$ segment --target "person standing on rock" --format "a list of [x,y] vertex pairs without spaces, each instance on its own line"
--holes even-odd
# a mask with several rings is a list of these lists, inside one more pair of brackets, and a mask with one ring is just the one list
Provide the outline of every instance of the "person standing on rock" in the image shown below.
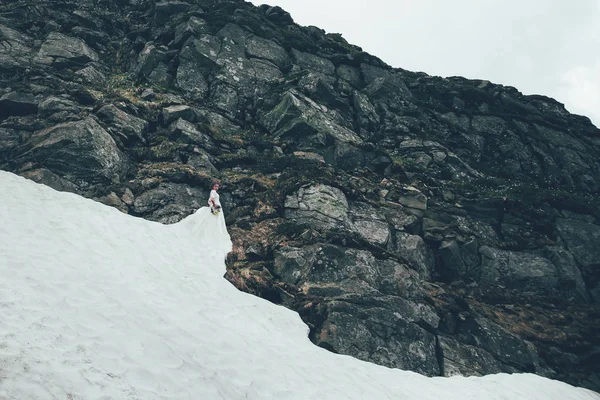
[[217,182],[213,182],[211,188],[210,196],[208,202],[212,214],[216,215],[217,214],[221,211],[221,206],[219,198],[218,190],[220,186]]

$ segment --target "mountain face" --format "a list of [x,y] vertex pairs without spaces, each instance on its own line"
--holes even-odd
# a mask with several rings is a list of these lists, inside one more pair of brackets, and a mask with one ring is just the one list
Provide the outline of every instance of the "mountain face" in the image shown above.
[[0,5],[0,167],[60,190],[82,194],[135,216],[173,224],[206,204],[212,178],[222,181],[221,198],[235,249],[228,257],[228,278],[236,287],[298,311],[310,328],[310,340],[324,348],[387,366],[411,370],[431,376],[480,375],[501,372],[531,372],[600,391],[600,201],[600,132],[587,118],[569,114],[561,104],[545,96],[524,96],[514,88],[459,77],[443,78],[393,68],[336,35],[314,27],[299,27],[283,9],[237,1],[199,0],[155,2],[147,0],[11,0]]

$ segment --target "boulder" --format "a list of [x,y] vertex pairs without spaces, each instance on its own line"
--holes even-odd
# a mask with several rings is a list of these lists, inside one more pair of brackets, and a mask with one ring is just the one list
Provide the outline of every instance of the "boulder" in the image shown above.
[[363,86],[363,82],[361,76],[360,70],[354,67],[347,65],[343,64],[336,67],[336,75],[341,79],[351,84],[355,88],[360,88]]
[[307,187],[300,188],[296,194],[287,196],[285,203],[285,217],[288,219],[293,219],[300,223],[305,223],[316,228],[330,228],[344,226],[348,221],[348,213],[349,207],[346,197],[340,189],[326,185],[319,184]]
[[281,102],[273,109],[261,118],[261,122],[271,133],[274,138],[279,138],[290,143],[294,143],[301,148],[306,147],[310,148],[323,146],[329,136],[340,142],[355,143],[363,142],[356,133],[347,128],[336,123],[327,113],[327,108],[320,106],[310,99],[294,91],[289,91],[282,98]]
[[[329,297],[350,294],[360,294],[365,296],[364,301],[368,302],[368,298],[377,297],[383,294],[393,296],[400,296],[407,299],[417,299],[421,297],[418,275],[406,266],[392,260],[378,260],[370,252],[331,245],[313,245],[301,248],[283,247],[275,252],[274,272],[286,283],[301,288],[308,296]],[[425,319],[432,325],[436,325],[436,317],[430,315]]]
[[93,48],[100,49],[104,48],[110,41],[110,37],[107,33],[100,31],[77,26],[72,28],[70,34],[75,37],[82,39],[87,44]]
[[9,161],[12,157],[13,151],[21,144],[23,139],[22,134],[18,131],[11,129],[0,127],[0,165],[1,165]]
[[154,79],[158,78],[161,73],[160,71],[166,67],[165,63],[169,61],[169,56],[167,53],[167,49],[152,42],[147,42],[141,52],[139,53],[134,70],[134,73],[141,78],[149,79],[154,72]]
[[182,13],[186,11],[190,8],[190,4],[186,2],[174,0],[172,1],[167,1],[157,2],[154,9],[154,23],[161,25],[167,22],[171,16]]
[[560,236],[565,243],[568,249],[573,255],[577,261],[582,267],[587,268],[596,265],[600,265],[600,246],[597,245],[600,243],[600,226],[590,222],[580,219],[576,219],[558,218],[556,222],[556,227]]
[[500,373],[505,371],[501,364],[490,354],[485,350],[476,346],[461,343],[451,337],[442,335],[438,335],[438,341],[442,359],[442,365],[443,375],[447,377],[454,376],[481,376]]
[[0,72],[11,75],[21,71],[29,67],[31,63],[31,57],[33,54],[33,50],[31,47],[32,38],[4,25],[0,24]]
[[348,106],[345,100],[341,98],[335,87],[336,81],[334,77],[320,73],[311,72],[305,75],[298,81],[298,87],[301,92],[314,101],[330,108],[347,110]]
[[197,145],[206,150],[211,150],[215,148],[215,146],[211,138],[207,134],[200,131],[196,128],[196,125],[181,118],[179,118],[169,126],[169,137],[177,142]]
[[38,107],[38,102],[32,94],[17,92],[10,92],[0,97],[0,119],[6,118],[9,116],[20,116],[33,114],[37,113]]
[[408,185],[407,187],[402,187],[397,198],[397,202],[403,205],[403,206],[423,211],[427,209],[427,197],[417,189]]
[[[570,301],[589,302],[590,298],[588,292],[582,273],[573,255],[562,247],[558,246],[547,246],[537,251],[537,253],[551,261],[556,268],[558,280],[557,285],[557,290],[560,294],[562,298]],[[590,281],[590,288],[593,294],[594,282],[598,282],[597,281]]]
[[399,255],[402,259],[406,261],[408,266],[409,266],[417,272],[422,280],[429,280],[434,266],[433,256],[431,250],[420,236],[410,234],[403,232],[396,232],[396,242],[394,248],[394,253]]
[[80,180],[92,183],[106,182],[117,179],[127,171],[129,163],[125,155],[121,153],[112,137],[92,118],[87,118],[83,120],[60,124],[35,133],[23,147],[27,150],[17,157],[23,162],[31,161],[71,181]]
[[370,243],[380,246],[386,246],[390,238],[390,230],[387,222],[384,216],[374,206],[364,203],[356,202],[351,204],[349,211],[351,225],[351,229],[356,232],[365,240]]
[[564,242],[568,250],[573,256],[579,265],[588,289],[594,301],[599,303],[600,299],[600,245],[600,225],[589,222],[591,220],[570,218],[558,218],[556,224],[557,231]]
[[194,15],[191,15],[187,21],[178,25],[175,30],[175,38],[172,43],[174,45],[180,48],[182,44],[192,36],[198,36],[202,34],[208,34],[210,30],[205,20]]
[[296,151],[292,153],[294,157],[298,158],[299,159],[306,160],[320,164],[326,164],[325,160],[323,156],[317,153],[311,152]]
[[362,93],[355,91],[353,95],[353,100],[352,104],[357,114],[358,122],[363,128],[372,130],[376,130],[379,124],[379,117],[377,113],[375,108],[369,99],[369,97]]
[[93,66],[89,66],[75,72],[75,75],[79,78],[81,82],[89,85],[97,89],[104,89],[107,83],[107,79],[105,75],[99,71]]
[[402,307],[389,308],[357,304],[353,301],[331,301],[321,306],[321,314],[325,319],[311,336],[316,344],[337,353],[350,355],[359,359],[372,362],[392,368],[397,368],[414,371],[427,376],[435,376],[440,374],[436,353],[436,339],[434,335],[423,328],[406,316],[411,313],[411,309],[419,306],[409,302],[405,302]]
[[392,74],[385,77],[375,78],[363,91],[375,102],[384,103],[393,108],[394,109],[400,110],[411,107],[408,102],[412,99],[412,95],[402,78],[396,74]]
[[44,168],[39,169],[29,170],[20,173],[20,175],[37,183],[43,184],[48,186],[54,189],[59,191],[75,193],[79,193],[79,187],[73,183],[50,171]]
[[169,124],[175,120],[181,119],[189,121],[194,121],[195,117],[194,109],[189,106],[185,105],[174,105],[167,107],[163,108],[162,113],[162,119],[164,124]]
[[185,184],[167,183],[161,183],[156,187],[148,190],[136,197],[131,208],[133,214],[141,216],[147,219],[159,222],[165,224],[170,224],[178,222],[185,217],[205,205],[209,194],[207,190],[192,188]]
[[131,115],[121,110],[112,104],[110,104],[101,108],[97,113],[98,117],[107,125],[109,131],[115,135],[120,137],[127,143],[133,143],[138,142],[145,143],[146,141],[144,135],[148,127],[148,122],[144,120]]
[[335,75],[335,66],[331,61],[321,57],[308,53],[303,52],[293,49],[292,51],[292,55],[294,59],[294,62],[297,67],[302,70],[308,70],[314,72],[319,72],[328,75]]
[[441,243],[438,250],[441,262],[437,270],[439,274],[444,280],[449,281],[464,279],[467,275],[467,268],[462,258],[460,247],[456,240],[446,240]]
[[335,167],[343,170],[352,171],[365,166],[366,162],[366,155],[364,151],[348,143],[342,142],[337,142],[334,149],[333,160]]
[[388,223],[392,229],[399,231],[406,231],[412,233],[417,233],[421,219],[418,213],[412,212],[414,210],[403,207],[397,203],[382,209]]
[[195,48],[194,42],[187,41],[179,55],[179,64],[176,75],[176,86],[196,99],[201,99],[208,93],[209,87],[206,78],[209,72],[216,64],[211,60],[207,58]]
[[285,49],[271,40],[269,40],[253,35],[246,40],[246,52],[248,56],[269,61],[283,71],[289,70],[292,66],[292,62]]
[[214,176],[219,172],[213,164],[212,157],[205,151],[195,146],[192,153],[188,157],[186,164],[191,166],[198,171],[202,171],[209,175]]
[[[257,38],[237,25],[229,23],[214,35],[202,34],[195,38],[191,37],[185,44],[179,56],[180,61],[177,73],[177,86],[197,98],[201,98],[209,92],[208,78],[214,86],[210,88],[213,95],[213,102],[234,117],[238,111],[238,90],[243,89],[245,96],[251,97],[259,95],[264,90],[263,85],[268,82],[276,81],[283,76],[276,64],[285,64],[285,51],[269,41]],[[250,47],[252,54],[247,54]]]
[[500,286],[525,292],[536,293],[540,295],[559,295],[563,297],[567,295],[586,302],[587,296],[581,275],[575,264],[568,254],[559,248],[546,248],[540,251],[508,251],[495,249],[487,246],[482,246],[479,251],[482,257],[480,274],[477,279],[480,284]]
[[75,38],[56,32],[52,32],[47,37],[45,41],[42,45],[37,56],[37,62],[48,64],[52,64],[59,68],[72,67],[90,62],[99,60],[99,56],[81,39]]
[[457,327],[457,338],[463,343],[483,349],[507,367],[511,367],[515,371],[536,372],[536,365],[540,364],[539,356],[528,342],[507,331],[499,325],[492,322],[479,315],[472,315],[465,318]]
[[70,99],[63,97],[49,96],[40,102],[38,106],[38,112],[41,117],[49,119],[50,121],[59,122],[63,122],[72,118],[75,118],[80,112],[82,108],[76,103]]

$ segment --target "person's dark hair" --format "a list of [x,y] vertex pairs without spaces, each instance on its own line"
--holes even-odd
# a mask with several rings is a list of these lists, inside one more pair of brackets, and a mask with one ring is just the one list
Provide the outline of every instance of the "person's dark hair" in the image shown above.
[[214,189],[215,184],[216,185],[220,185],[218,181],[212,181],[211,185],[211,189]]

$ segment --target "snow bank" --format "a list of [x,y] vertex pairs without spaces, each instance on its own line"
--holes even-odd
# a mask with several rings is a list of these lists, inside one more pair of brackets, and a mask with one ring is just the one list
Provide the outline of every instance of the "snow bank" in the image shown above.
[[71,194],[59,192],[0,170],[0,399],[228,399],[420,399],[558,399],[599,399],[596,393],[532,375],[495,375],[482,378],[429,378],[410,372],[385,368],[344,356],[334,355],[311,344],[307,337],[307,328],[294,312],[240,292],[223,279],[225,254],[231,245],[222,216],[214,217],[205,207],[178,224],[166,226],[125,215],[116,210]]

